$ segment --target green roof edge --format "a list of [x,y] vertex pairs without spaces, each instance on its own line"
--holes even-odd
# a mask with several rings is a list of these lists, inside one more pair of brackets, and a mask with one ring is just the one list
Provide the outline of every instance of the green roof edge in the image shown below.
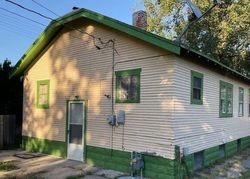
[[207,55],[206,55],[199,51],[194,49],[187,48],[184,46],[182,46],[182,49],[184,49],[188,51],[192,52],[199,56],[206,58],[206,59],[214,64],[219,66],[224,69],[232,73],[233,74],[237,75],[243,79],[243,80],[247,80],[247,82],[250,82],[250,78],[244,75],[238,71],[231,68],[215,59]]
[[67,23],[75,20],[81,18],[86,18],[92,20],[96,22],[110,27],[117,30],[144,41],[176,54],[180,55],[181,48],[178,44],[174,42],[146,31],[114,19],[100,14],[86,9],[81,8],[81,9],[73,11],[51,22],[47,27],[40,35],[16,64],[13,70],[10,74],[10,78],[20,75],[25,71],[41,51],[47,46],[63,25]]
[[92,11],[82,8],[71,12],[51,22],[35,41],[21,58],[14,67],[10,74],[10,78],[20,75],[27,69],[36,58],[53,39],[54,36],[62,29],[64,24],[76,20],[80,18],[86,18],[96,22],[112,28],[127,34],[138,39],[140,39],[153,45],[161,48],[178,55],[181,55],[181,49],[187,50],[192,52],[199,56],[203,57],[214,64],[219,66],[224,69],[229,71],[238,76],[245,81],[250,82],[250,78],[237,71],[206,55],[196,50],[187,48],[175,42],[159,36],[133,26],[114,19]]

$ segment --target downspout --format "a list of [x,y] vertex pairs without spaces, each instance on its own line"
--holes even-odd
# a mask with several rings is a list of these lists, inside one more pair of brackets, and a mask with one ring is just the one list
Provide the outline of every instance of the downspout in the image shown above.
[[[111,109],[113,118],[115,118],[114,103],[114,82],[115,78],[114,80],[115,70],[115,40],[113,39],[109,41],[112,42],[112,79],[111,94]],[[111,141],[111,157],[113,154],[113,144],[114,128],[116,126],[112,125]],[[116,121],[115,122],[116,124]]]
[[113,117],[115,115],[114,108],[114,82],[115,68],[115,42],[114,40],[115,39],[111,40],[112,44],[112,89],[111,94],[112,92],[111,97],[112,102],[111,105],[112,113]]

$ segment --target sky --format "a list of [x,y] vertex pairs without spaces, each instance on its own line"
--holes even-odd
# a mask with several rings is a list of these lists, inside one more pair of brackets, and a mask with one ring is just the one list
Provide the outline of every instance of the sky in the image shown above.
[[[11,62],[14,66],[17,62],[39,35],[43,31],[50,21],[35,14],[27,11],[4,0],[0,0],[0,63],[2,63],[7,57]],[[76,7],[85,8],[102,14],[116,19],[125,23],[132,24],[132,14],[135,10],[139,10],[144,9],[143,5],[140,2],[140,0],[10,0],[28,8],[29,8],[54,19],[59,17],[55,15],[56,14],[60,16],[72,11],[72,7]],[[54,12],[54,14],[45,9],[34,2],[37,2],[41,4]]]

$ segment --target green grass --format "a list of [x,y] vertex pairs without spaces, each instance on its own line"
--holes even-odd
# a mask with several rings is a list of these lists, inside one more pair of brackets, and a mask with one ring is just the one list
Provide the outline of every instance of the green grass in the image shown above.
[[17,169],[17,167],[14,163],[8,162],[0,162],[0,171],[9,171]]

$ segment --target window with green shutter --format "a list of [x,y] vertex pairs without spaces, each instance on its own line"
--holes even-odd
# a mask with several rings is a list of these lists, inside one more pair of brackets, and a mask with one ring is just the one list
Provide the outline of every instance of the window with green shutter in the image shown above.
[[203,104],[203,74],[200,73],[195,71],[191,71],[191,104],[201,104],[199,105]]
[[49,108],[49,95],[50,81],[48,80],[39,80],[41,81],[37,81],[37,108],[45,108],[43,109]]
[[232,117],[233,115],[233,85],[229,83],[222,81],[220,81],[220,117]]
[[244,89],[240,87],[239,88],[239,99],[238,114],[239,116],[243,116],[244,114]]
[[140,103],[140,77],[141,69],[131,69],[133,70],[117,71],[115,72],[116,78],[116,103]]

